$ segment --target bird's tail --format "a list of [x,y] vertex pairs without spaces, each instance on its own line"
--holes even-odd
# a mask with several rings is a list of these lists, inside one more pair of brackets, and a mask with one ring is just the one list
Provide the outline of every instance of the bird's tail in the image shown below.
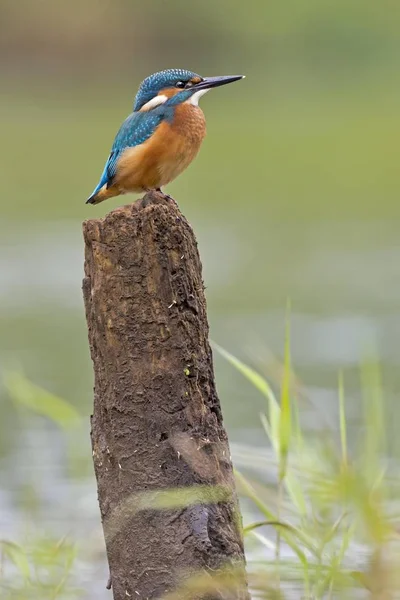
[[105,183],[99,190],[95,190],[90,197],[86,200],[86,204],[91,204],[95,205],[109,198],[114,197],[120,195],[120,191],[116,187],[112,186],[108,187]]

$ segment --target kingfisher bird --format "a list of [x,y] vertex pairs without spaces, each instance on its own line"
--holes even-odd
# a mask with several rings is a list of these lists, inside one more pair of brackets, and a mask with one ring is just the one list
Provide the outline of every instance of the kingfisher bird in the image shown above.
[[206,127],[204,114],[198,105],[200,97],[211,89],[242,79],[243,75],[233,76],[202,77],[194,72],[182,69],[168,69],[149,76],[141,83],[134,102],[133,111],[122,124],[116,136],[109,156],[98,184],[86,202],[90,204],[97,204],[109,198],[132,192],[140,192],[154,190],[161,192],[165,197],[171,198],[162,192],[161,188],[176,178],[190,164],[197,154],[205,135]]

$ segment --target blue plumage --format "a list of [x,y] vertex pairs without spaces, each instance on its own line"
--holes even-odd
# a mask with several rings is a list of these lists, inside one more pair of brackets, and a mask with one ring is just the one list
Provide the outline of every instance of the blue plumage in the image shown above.
[[194,77],[199,77],[196,73],[182,69],[171,69],[153,74],[146,78],[140,86],[134,104],[134,111],[122,124],[116,136],[109,156],[98,184],[87,201],[89,204],[105,184],[108,188],[116,174],[119,157],[126,148],[138,146],[146,141],[153,134],[157,127],[164,119],[172,120],[174,106],[188,99],[191,95],[191,91],[183,90],[164,104],[155,108],[150,112],[139,112],[142,107],[155,96],[162,89],[175,86],[177,81],[181,80],[186,82]]
[[109,186],[115,176],[119,157],[126,148],[138,146],[146,141],[154,132],[163,119],[167,119],[173,116],[172,110],[167,107],[161,106],[148,113],[143,112],[132,113],[122,124],[116,136],[108,159],[99,182],[89,199],[96,195],[101,188],[105,185]]
[[171,88],[175,87],[178,81],[187,82],[194,78],[202,79],[199,75],[191,71],[183,69],[169,69],[164,71],[158,72],[146,78],[141,84],[135,99],[134,106],[134,111],[138,111],[162,89]]
[[[185,154],[189,157],[194,157],[198,149],[193,150],[193,140],[198,139],[200,144],[204,136],[205,126],[197,112],[197,119],[189,119],[188,128],[193,127],[194,122],[200,122],[198,135],[189,135],[184,151],[176,155],[177,167],[175,172],[171,167],[171,161],[166,161],[169,165],[170,175],[166,176],[165,171],[159,167],[155,167],[156,176],[149,177],[140,175],[144,180],[132,183],[132,178],[135,174],[135,167],[130,167],[131,172],[128,178],[128,189],[121,185],[119,167],[121,157],[126,149],[142,145],[152,136],[163,121],[173,122],[175,112],[178,105],[187,101],[195,94],[200,94],[192,103],[196,106],[201,95],[210,89],[242,78],[242,76],[227,76],[208,78],[203,78],[195,73],[184,69],[170,69],[153,74],[146,78],[140,86],[134,102],[134,111],[122,124],[114,140],[112,148],[99,182],[86,203],[97,204],[105,199],[129,191],[137,191],[141,189],[146,189],[150,185],[156,187],[168,183],[177,176],[185,164],[183,159]],[[154,98],[155,102],[148,104]],[[182,137],[181,133],[175,135]],[[188,163],[194,158],[189,158]],[[185,140],[181,139],[183,145]]]

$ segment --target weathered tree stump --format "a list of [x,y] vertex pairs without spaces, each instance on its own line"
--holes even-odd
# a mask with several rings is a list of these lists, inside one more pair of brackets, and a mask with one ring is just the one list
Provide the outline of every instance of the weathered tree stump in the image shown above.
[[[229,589],[219,584],[211,593],[178,592],[179,597],[246,600],[248,596],[244,568],[244,555],[230,454],[214,380],[212,354],[208,340],[208,325],[201,264],[193,231],[175,204],[156,193],[149,193],[142,200],[113,211],[104,218],[86,221],[83,226],[85,245],[85,275],[83,286],[90,345],[95,377],[94,404],[91,432],[94,464],[114,600],[161,598],[166,593],[176,591],[183,581],[200,572],[212,575],[226,568],[236,570]],[[155,509],[161,491],[180,487],[184,498],[194,485],[200,496],[190,507]]]

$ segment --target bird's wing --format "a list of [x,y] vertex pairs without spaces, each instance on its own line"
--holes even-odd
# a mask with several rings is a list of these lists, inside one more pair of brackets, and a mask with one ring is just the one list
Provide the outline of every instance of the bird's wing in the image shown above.
[[104,185],[110,186],[116,174],[117,169],[118,159],[126,148],[134,147],[142,144],[150,137],[161,122],[165,117],[164,111],[156,109],[150,112],[135,112],[128,116],[120,128],[116,136],[109,156],[100,179],[99,183],[93,192],[91,197],[95,195]]

